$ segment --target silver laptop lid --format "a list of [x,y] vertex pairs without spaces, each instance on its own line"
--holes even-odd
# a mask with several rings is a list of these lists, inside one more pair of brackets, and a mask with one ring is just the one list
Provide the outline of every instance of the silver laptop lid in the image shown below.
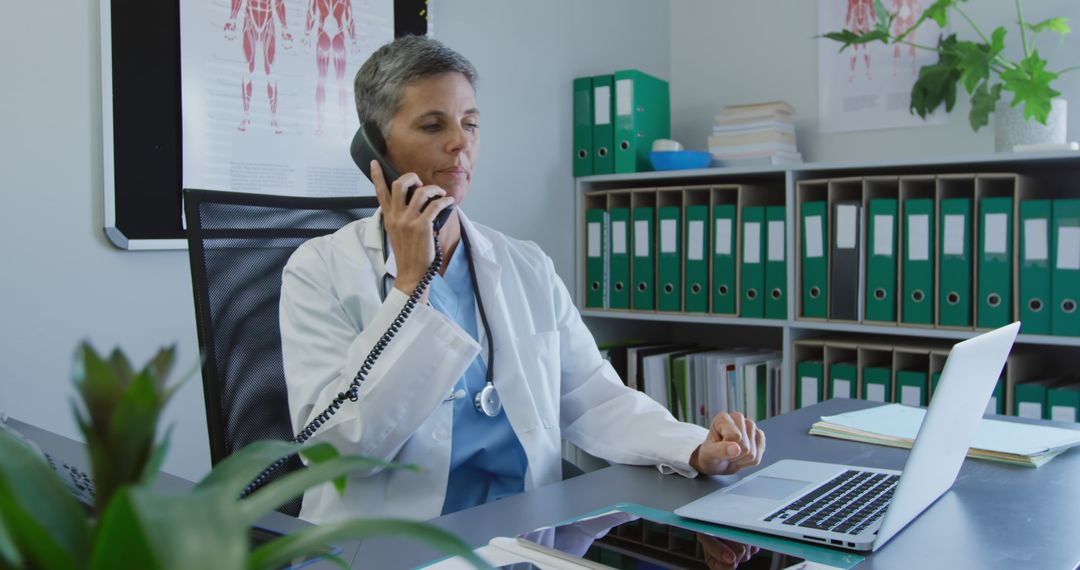
[[956,344],[949,353],[939,384],[931,400],[926,414],[874,543],[875,551],[951,487],[977,431],[983,413],[1003,368],[1021,324],[1016,322]]

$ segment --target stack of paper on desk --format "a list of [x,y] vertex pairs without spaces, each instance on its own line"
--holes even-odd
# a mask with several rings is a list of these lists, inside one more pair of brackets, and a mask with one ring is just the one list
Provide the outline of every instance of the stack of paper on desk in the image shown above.
[[[1072,430],[1040,425],[1034,425],[982,419],[973,444],[968,453],[969,457],[1031,467],[1040,466],[1067,449],[1080,444],[1080,430]],[[922,423],[925,409],[897,404],[893,404],[832,416],[824,416],[811,427],[810,434],[910,449]]]

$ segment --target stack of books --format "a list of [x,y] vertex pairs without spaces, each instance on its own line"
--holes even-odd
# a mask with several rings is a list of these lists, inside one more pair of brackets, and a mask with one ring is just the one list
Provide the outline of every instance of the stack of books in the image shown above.
[[750,166],[801,163],[803,158],[797,149],[793,119],[794,109],[789,103],[779,101],[756,104],[729,106],[716,116],[712,134],[707,141],[716,166]]

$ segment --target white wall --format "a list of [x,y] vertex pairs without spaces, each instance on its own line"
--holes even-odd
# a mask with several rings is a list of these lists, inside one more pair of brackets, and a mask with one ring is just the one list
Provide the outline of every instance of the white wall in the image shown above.
[[[0,37],[0,69],[4,70],[0,99],[0,185],[5,197],[0,212],[0,248],[4,267],[0,311],[0,411],[72,437],[80,437],[71,416],[70,361],[77,342],[87,337],[102,351],[119,345],[140,365],[161,345],[175,343],[180,347],[176,376],[197,364],[197,346],[187,252],[125,252],[114,249],[103,237],[98,2],[62,1],[58,3],[24,2],[8,5],[6,22],[48,23],[46,36],[40,25],[11,25]],[[570,152],[571,80],[578,75],[607,73],[621,67],[636,67],[668,79],[671,56],[668,0],[453,1],[431,2],[436,36],[473,60],[481,75],[483,154],[467,208],[473,218],[523,238],[535,240],[554,257],[557,269],[567,278],[573,274],[573,220]],[[165,469],[187,478],[198,478],[210,468],[200,378],[196,373],[168,406],[165,421],[176,425]]]
[[[0,96],[0,182],[4,197],[0,213],[0,247],[3,263],[3,286],[0,298],[0,410],[12,416],[81,439],[71,415],[71,359],[78,341],[87,338],[102,352],[120,345],[140,366],[162,345],[176,343],[179,349],[175,380],[199,362],[187,251],[131,253],[114,249],[103,236],[101,113],[98,2],[67,0],[60,2],[24,2],[7,5],[6,21],[12,23],[0,37],[0,67],[4,75]],[[196,373],[183,387],[166,410],[166,422],[177,423],[165,469],[184,477],[197,477],[210,468],[200,378]]]
[[553,258],[556,269],[573,292],[574,264],[574,181],[572,175],[572,81],[574,77],[607,73],[624,68],[635,68],[668,80],[670,76],[669,0],[550,0],[536,1],[476,0],[431,1],[435,37],[469,58],[481,74],[478,97],[481,114],[482,149],[477,173],[464,208],[473,218],[516,237],[535,241]]
[[[817,0],[756,0],[752,2],[705,0],[681,0],[671,3],[673,136],[691,148],[706,149],[714,115],[726,105],[783,99],[795,106],[798,144],[807,161],[866,161],[890,159],[913,159],[941,155],[965,155],[994,152],[993,123],[974,134],[968,122],[969,101],[963,89],[947,126],[868,131],[856,133],[822,134],[818,129],[817,42]],[[981,0],[964,4],[965,9],[986,33],[1001,24],[1008,28],[1009,55],[1014,56],[1020,52],[1014,2]],[[1058,46],[1057,34],[1045,34],[1039,46],[1041,54],[1049,59],[1051,71],[1080,64],[1080,31]],[[1069,17],[1074,27],[1080,26],[1080,4],[1074,0],[1043,0],[1025,3],[1025,19],[1036,22],[1055,15]],[[1069,124],[1073,140],[1080,139],[1080,70],[1064,76],[1057,89],[1070,101]],[[952,28],[962,40],[976,37],[964,21],[956,21]]]

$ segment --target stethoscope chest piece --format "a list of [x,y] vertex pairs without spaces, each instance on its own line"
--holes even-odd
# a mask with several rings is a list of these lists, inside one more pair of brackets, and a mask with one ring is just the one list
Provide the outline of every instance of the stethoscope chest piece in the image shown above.
[[485,386],[475,397],[474,402],[477,411],[482,413],[489,417],[494,417],[501,413],[502,407],[500,398],[493,384],[489,382]]

